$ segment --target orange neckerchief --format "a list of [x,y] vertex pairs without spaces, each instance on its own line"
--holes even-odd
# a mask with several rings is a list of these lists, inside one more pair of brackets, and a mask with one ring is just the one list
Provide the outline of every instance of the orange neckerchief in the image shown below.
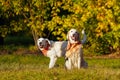
[[41,50],[44,56],[47,56],[47,51],[48,53],[49,47],[51,45],[49,45],[45,48],[42,49],[44,50]]
[[47,55],[48,48],[43,48],[45,49],[41,50],[44,56],[48,56]]
[[74,48],[78,45],[82,43],[79,42],[77,43],[71,44],[71,48],[70,49]]
[[66,57],[70,57],[72,53],[71,51],[74,51],[72,50],[76,51],[76,47],[81,44],[81,42],[77,42],[79,43],[69,44],[69,48],[67,50],[66,55],[65,53]]
[[80,44],[81,44],[80,40],[79,42],[71,44],[70,42],[67,46],[67,50],[69,50],[75,47]]

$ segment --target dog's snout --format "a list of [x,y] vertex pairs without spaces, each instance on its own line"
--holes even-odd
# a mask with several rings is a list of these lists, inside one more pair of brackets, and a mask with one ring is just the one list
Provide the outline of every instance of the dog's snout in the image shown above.
[[73,37],[75,37],[75,34],[73,34]]
[[41,45],[43,43],[41,42],[38,44]]
[[74,38],[77,34],[77,33],[76,31],[73,35]]

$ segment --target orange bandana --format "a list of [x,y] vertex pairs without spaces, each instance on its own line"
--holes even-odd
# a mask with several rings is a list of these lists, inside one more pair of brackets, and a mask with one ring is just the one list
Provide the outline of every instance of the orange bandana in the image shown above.
[[42,50],[41,50],[44,56],[47,56],[47,52],[49,48],[47,48],[49,47],[45,48]]
[[71,44],[72,43],[68,43],[67,47],[67,51],[75,47],[80,44],[81,44],[80,40],[79,42]]
[[67,48],[68,46],[68,48],[65,55],[67,56],[65,57],[70,57],[73,52],[74,52],[80,47],[81,43],[82,42],[77,42],[79,43],[69,44],[68,44]]

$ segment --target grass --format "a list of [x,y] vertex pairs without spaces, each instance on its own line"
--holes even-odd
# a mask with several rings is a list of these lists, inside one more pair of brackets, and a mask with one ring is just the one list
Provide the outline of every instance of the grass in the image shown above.
[[86,69],[77,69],[69,70],[69,71],[64,68],[64,60],[63,58],[59,58],[57,62],[57,65],[60,65],[52,69],[48,69],[49,59],[49,58],[43,56],[35,55],[0,55],[0,80],[119,80],[120,78],[120,61],[119,57],[118,59],[98,58],[85,58],[89,65],[90,66]]

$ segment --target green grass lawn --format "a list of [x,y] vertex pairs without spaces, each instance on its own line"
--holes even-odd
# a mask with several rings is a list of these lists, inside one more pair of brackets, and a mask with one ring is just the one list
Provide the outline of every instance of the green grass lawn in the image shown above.
[[49,59],[49,58],[41,56],[35,55],[0,55],[0,80],[120,80],[120,59],[116,59],[100,58],[85,58],[88,63],[89,67],[86,69],[80,69],[66,70],[64,67],[64,58],[59,58],[57,62],[57,66],[56,67],[52,69],[48,69]]

